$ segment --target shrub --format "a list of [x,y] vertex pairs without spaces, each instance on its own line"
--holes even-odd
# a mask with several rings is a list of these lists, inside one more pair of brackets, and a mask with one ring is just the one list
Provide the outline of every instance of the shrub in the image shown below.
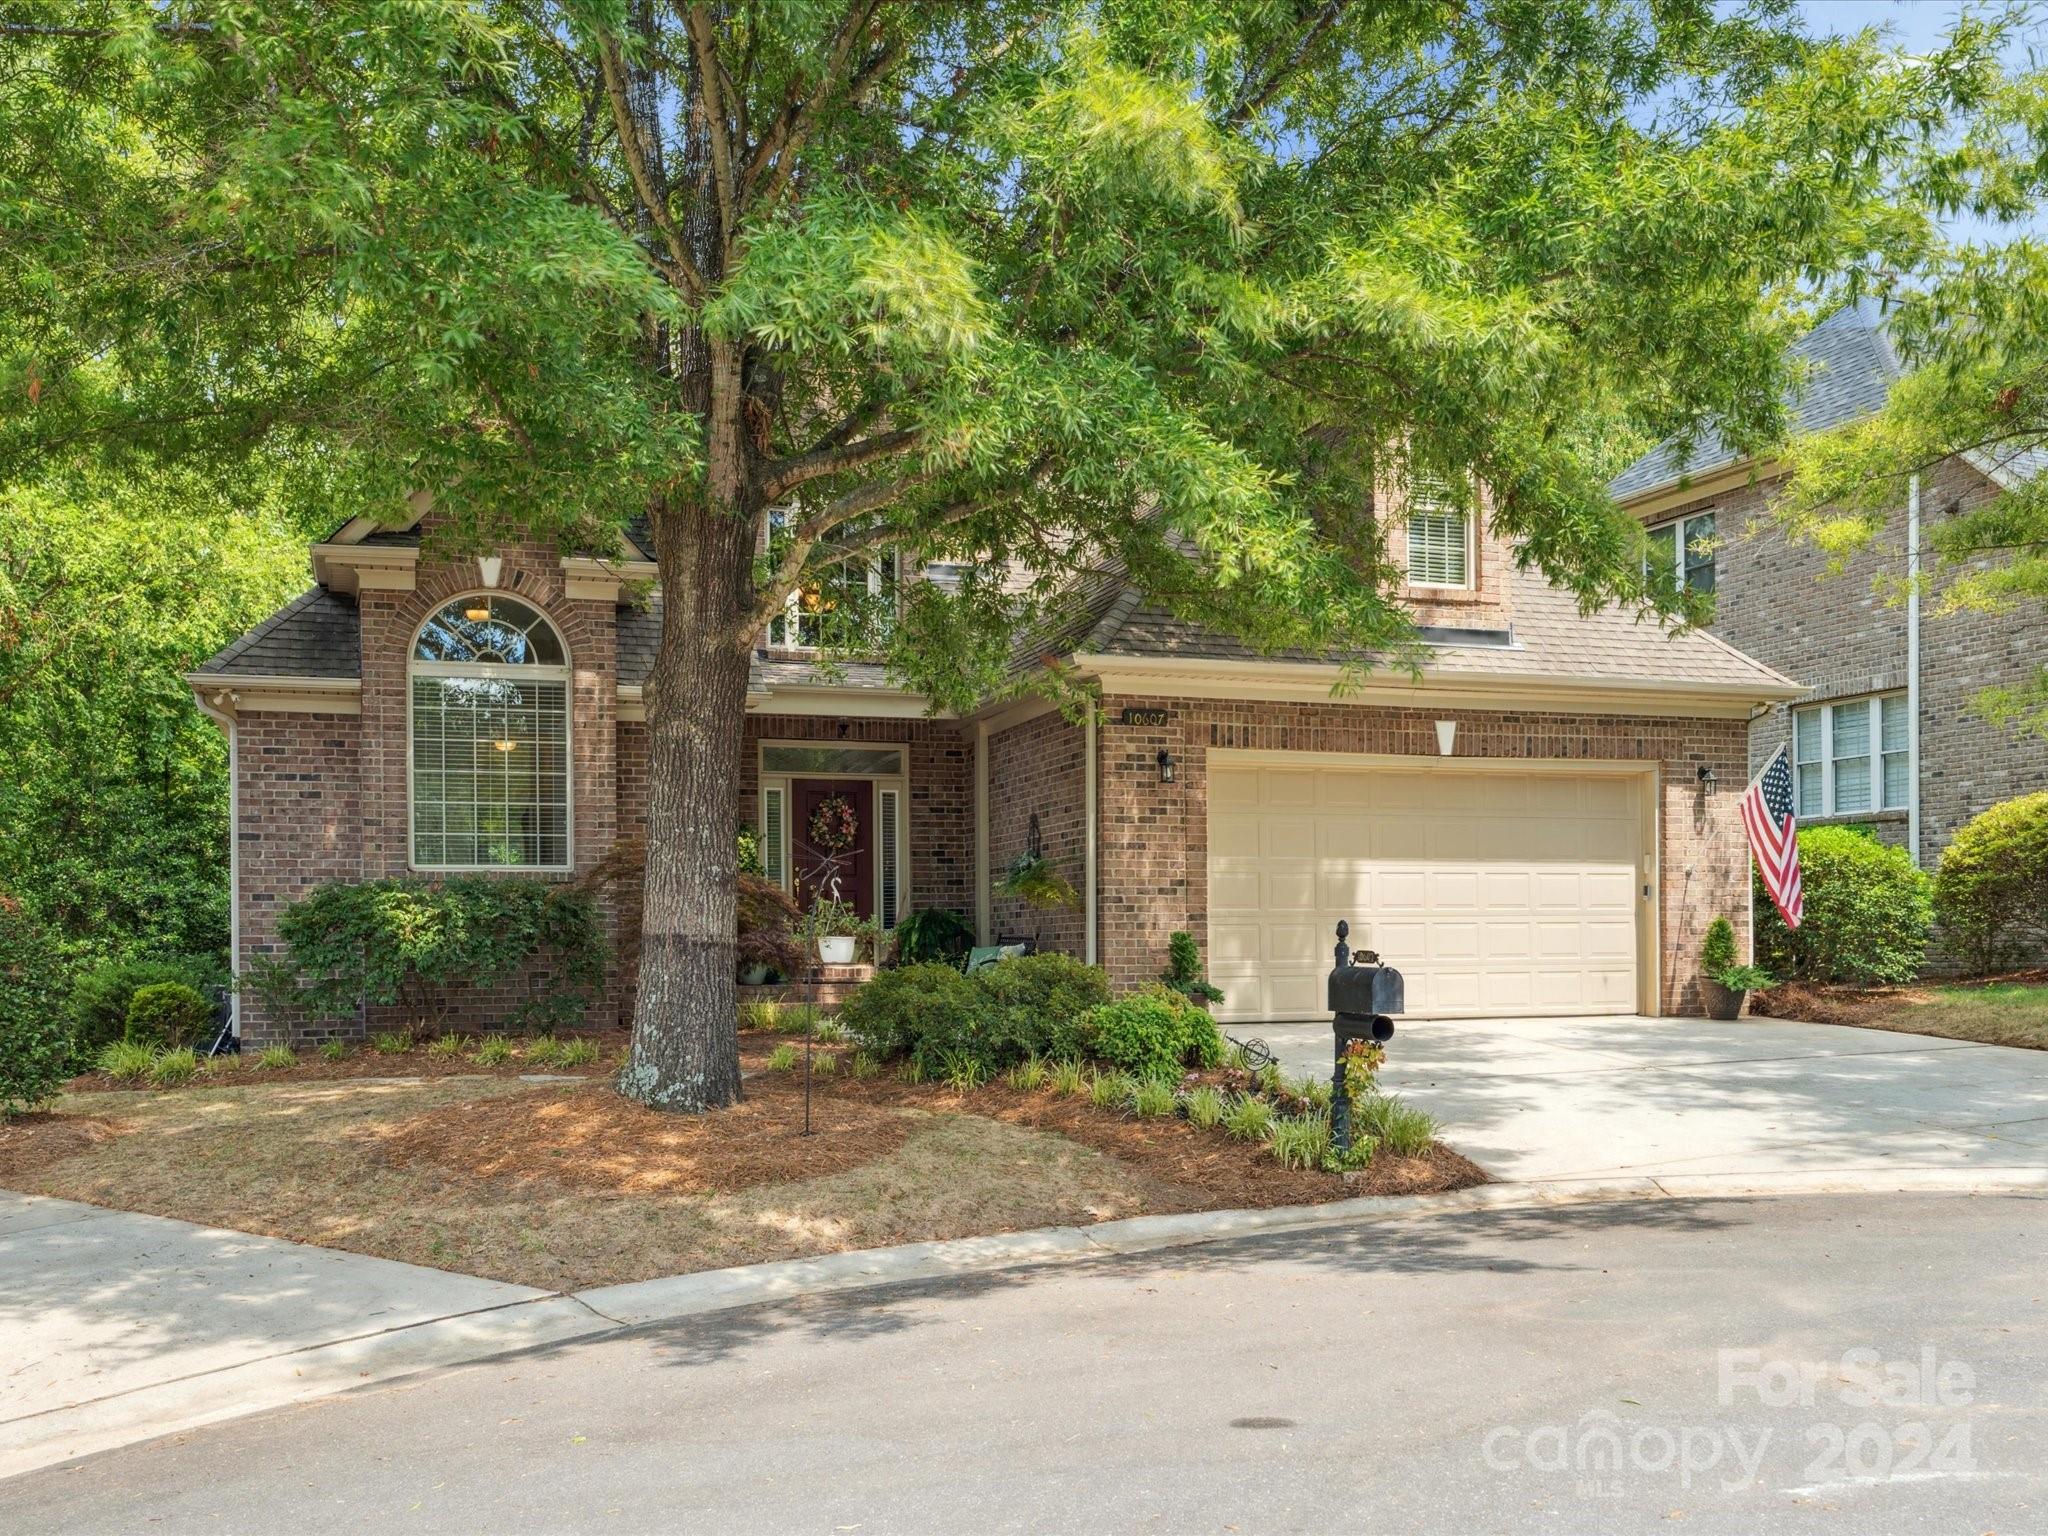
[[1089,1082],[1089,1096],[1092,1104],[1099,1108],[1115,1108],[1128,1099],[1135,1085],[1135,1080],[1124,1073],[1098,1073],[1092,1076]]
[[800,977],[806,969],[807,957],[797,932],[802,918],[796,903],[778,884],[757,873],[743,873],[738,877],[736,895],[736,955],[741,974],[758,965],[785,979]]
[[766,1063],[767,1070],[778,1072],[786,1072],[794,1070],[801,1062],[801,1053],[795,1045],[785,1042],[777,1045],[771,1052]]
[[897,957],[900,963],[956,963],[973,945],[975,934],[972,924],[958,914],[947,908],[922,908],[907,914],[894,930],[897,944]]
[[1397,1097],[1376,1095],[1359,1102],[1354,1111],[1354,1128],[1357,1133],[1370,1136],[1391,1154],[1407,1157],[1420,1156],[1437,1136],[1439,1127],[1434,1118]]
[[1902,849],[1886,846],[1864,832],[1841,826],[1802,829],[1798,835],[1804,897],[1803,924],[1789,931],[1759,880],[1755,892],[1758,946],[1764,967],[1774,974],[1821,982],[1898,983],[1912,979],[1924,958],[1932,915],[1929,881]]
[[274,1044],[263,1049],[257,1058],[257,1066],[266,1069],[280,1069],[292,1067],[296,1062],[296,1054],[290,1046],[282,1044]]
[[942,1078],[946,1085],[956,1092],[966,1093],[975,1091],[987,1081],[988,1071],[980,1057],[968,1051],[961,1051],[945,1059],[942,1064]]
[[601,1051],[595,1041],[579,1038],[558,1043],[557,1064],[566,1067],[576,1067],[594,1064],[600,1059]]
[[370,1041],[373,1051],[379,1054],[407,1054],[414,1048],[415,1038],[410,1028],[393,1031],[382,1031],[373,1033]]
[[811,1030],[812,1037],[818,1042],[833,1044],[842,1042],[848,1038],[846,1028],[833,1017],[820,1017]]
[[783,1005],[777,1016],[776,1030],[783,1033],[800,1035],[811,1032],[817,1028],[820,1014],[816,1004],[805,1002]]
[[1275,1118],[1271,1105],[1265,1100],[1249,1094],[1240,1094],[1231,1101],[1223,1116],[1222,1123],[1227,1134],[1237,1140],[1256,1142],[1265,1140],[1271,1131]]
[[72,1029],[61,1007],[60,960],[52,935],[11,897],[0,893],[0,1119],[26,1112],[54,1097],[69,1074],[74,1048]]
[[66,1008],[77,1048],[84,1057],[94,1057],[103,1045],[125,1038],[129,1010],[136,991],[151,985],[180,983],[204,995],[224,979],[214,964],[194,956],[165,959],[123,959],[100,964],[82,973],[71,988]]
[[836,1073],[839,1058],[837,1054],[832,1052],[821,1052],[813,1054],[812,1069],[814,1075],[831,1075]]
[[937,1051],[957,1049],[968,1038],[975,1037],[978,993],[966,977],[948,967],[929,964],[905,966],[882,972],[859,989],[839,1010],[839,1022],[865,1047],[883,1059],[910,1057],[924,1065],[937,1065]]
[[1048,1076],[1048,1067],[1044,1060],[1034,1055],[1012,1066],[1005,1075],[1008,1083],[1012,1088],[1026,1092],[1036,1091],[1044,1087]]
[[1174,1114],[1178,1107],[1177,1096],[1171,1084],[1161,1079],[1148,1077],[1138,1080],[1131,1091],[1129,1102],[1132,1112],[1141,1117],[1160,1117]]
[[1971,970],[1980,974],[1994,969],[2048,936],[2048,790],[2001,802],[1963,825],[1942,855],[1933,886],[1934,914],[1941,928],[1944,947]]
[[849,1062],[849,1074],[857,1080],[871,1079],[881,1072],[881,1063],[873,1054],[865,1050],[857,1050],[851,1054]]
[[885,971],[861,988],[839,1011],[838,1024],[871,1051],[884,1058],[916,1057],[928,1076],[945,1076],[952,1061],[964,1055],[973,1057],[984,1079],[1032,1056],[1065,1057],[1080,1054],[1078,1021],[1109,996],[1105,974],[1066,955],[1044,954],[1005,960],[966,977],[946,964],[912,964]]
[[1125,1069],[1147,1075],[1171,1075],[1186,1065],[1213,1066],[1222,1061],[1222,1040],[1210,1015],[1164,986],[1158,985],[1093,1008],[1078,1021],[1077,1035],[1087,1053]]
[[146,1076],[156,1057],[156,1051],[148,1046],[124,1040],[117,1040],[102,1048],[97,1061],[99,1070],[118,1081],[135,1081]]
[[189,1046],[160,1051],[154,1058],[148,1073],[149,1081],[158,1086],[178,1086],[190,1081],[200,1072],[200,1062],[195,1052]]
[[1275,1118],[1270,1130],[1269,1144],[1275,1158],[1285,1167],[1296,1169],[1319,1169],[1332,1154],[1333,1136],[1330,1120],[1326,1115]]
[[741,1002],[738,1009],[738,1027],[744,1031],[771,1031],[778,1028],[780,1005],[773,1000],[758,999]]
[[475,1061],[480,1065],[491,1066],[502,1065],[512,1060],[514,1051],[511,1041],[501,1034],[490,1034],[483,1037],[477,1044],[474,1054]]
[[1065,1060],[1052,1063],[1048,1080],[1052,1092],[1064,1097],[1077,1096],[1085,1091],[1088,1085],[1088,1074],[1086,1069],[1079,1061]]
[[467,1045],[466,1038],[459,1033],[449,1032],[437,1036],[426,1048],[426,1052],[429,1056],[443,1058],[459,1056]]
[[138,1044],[176,1048],[203,1040],[214,1020],[214,1008],[198,990],[182,982],[162,982],[139,987],[132,995],[123,1037]]
[[1702,943],[1702,967],[1707,976],[1717,979],[1721,972],[1733,966],[1736,959],[1736,942],[1732,923],[1724,916],[1716,916],[1709,924]]
[[1225,995],[1204,977],[1198,945],[1190,932],[1176,931],[1169,935],[1168,950],[1168,967],[1161,979],[1167,986],[1197,1003],[1221,1003]]
[[524,1060],[529,1066],[544,1067],[558,1065],[561,1055],[562,1043],[549,1036],[542,1036],[530,1041],[524,1052]]
[[1049,953],[1016,957],[982,967],[970,978],[995,1059],[992,1066],[1031,1055],[1071,1056],[1080,1053],[1079,1022],[1088,1011],[1109,1001],[1109,988],[1105,971],[1063,954]]
[[1191,1124],[1204,1129],[1213,1128],[1221,1123],[1226,1107],[1224,1097],[1217,1089],[1205,1085],[1195,1088],[1186,1096],[1185,1105],[1186,1115]]
[[319,1017],[346,1017],[367,1004],[405,1007],[416,1020],[435,1023],[446,1015],[453,993],[523,980],[528,994],[514,1013],[517,1023],[550,1029],[577,1021],[605,981],[605,946],[598,908],[586,891],[529,877],[467,876],[440,882],[410,878],[322,886],[283,910],[277,925],[282,954],[262,960],[251,971],[252,986],[275,1006],[302,1008]]
[[330,1039],[319,1046],[319,1054],[323,1060],[335,1063],[345,1060],[351,1052],[348,1043],[339,1039]]

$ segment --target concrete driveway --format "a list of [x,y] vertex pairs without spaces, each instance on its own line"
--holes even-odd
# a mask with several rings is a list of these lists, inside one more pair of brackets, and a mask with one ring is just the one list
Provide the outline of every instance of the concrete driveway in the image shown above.
[[[1503,1180],[1598,1184],[1649,1178],[1674,1193],[1741,1182],[1761,1190],[1838,1174],[1851,1187],[1878,1180],[1953,1184],[1958,1175],[1982,1174],[1988,1185],[2048,1181],[2048,1053],[1887,1032],[1765,1019],[1732,1021],[1611,1017],[1400,1022],[1382,1078],[1385,1087],[1439,1116],[1448,1141]],[[1290,1073],[1331,1072],[1331,1036],[1324,1024],[1232,1028],[1265,1039]]]

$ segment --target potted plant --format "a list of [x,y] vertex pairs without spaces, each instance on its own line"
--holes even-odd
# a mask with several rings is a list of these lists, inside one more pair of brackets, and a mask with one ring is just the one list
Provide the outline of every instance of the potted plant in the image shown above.
[[1016,897],[1031,907],[1079,909],[1082,899],[1071,883],[1041,854],[1027,851],[1018,855],[1012,862],[997,889],[1000,894]]
[[831,898],[821,898],[813,906],[804,923],[804,934],[822,965],[848,965],[856,963],[863,930],[867,928],[849,903]]
[[1198,947],[1191,933],[1184,931],[1170,933],[1168,946],[1169,964],[1161,979],[1171,988],[1199,1006],[1206,1007],[1224,1000],[1224,993],[1205,978]]
[[1726,917],[1717,917],[1709,924],[1702,946],[1703,971],[1706,981],[1708,1016],[1720,1020],[1733,1020],[1740,1016],[1748,994],[1767,990],[1776,984],[1774,978],[1756,965],[1736,962],[1734,930]]

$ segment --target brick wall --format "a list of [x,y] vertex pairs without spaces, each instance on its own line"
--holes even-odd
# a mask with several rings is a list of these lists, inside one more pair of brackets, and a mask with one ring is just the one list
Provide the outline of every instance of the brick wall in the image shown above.
[[[1115,697],[1103,701],[1110,721],[1126,707],[1165,708],[1169,719],[1158,727],[1103,726],[1100,743],[1100,954],[1116,985],[1134,985],[1157,975],[1164,966],[1167,935],[1177,928],[1191,931],[1207,953],[1207,754],[1213,748],[1436,757],[1435,711],[1332,704],[1296,704]],[[1747,943],[1747,855],[1735,802],[1742,786],[1746,728],[1742,721],[1456,711],[1458,757],[1646,762],[1657,764],[1660,801],[1660,1012],[1700,1013],[1699,949],[1706,925],[1716,914],[1729,916]],[[1163,747],[1176,759],[1176,783],[1160,783],[1156,756]],[[1718,783],[1702,791],[1696,776],[1701,765],[1713,768]]]
[[[1080,891],[1085,881],[1085,831],[1084,730],[1052,712],[990,734],[988,744],[990,878],[999,883],[1014,859],[1028,849],[1032,817],[1037,817],[1041,854]],[[998,894],[991,897],[992,937],[1034,936],[1042,948],[1085,956],[1085,913],[1078,910],[1032,908],[1018,898]]]
[[[238,786],[237,854],[242,964],[276,953],[277,921],[284,907],[317,886],[362,877],[359,720],[350,716],[289,713],[244,714],[236,724]],[[298,1045],[362,1033],[361,1019],[314,1019],[296,1010],[275,1010],[251,989],[242,993],[238,1002],[243,1037],[258,1046],[279,1041]]]

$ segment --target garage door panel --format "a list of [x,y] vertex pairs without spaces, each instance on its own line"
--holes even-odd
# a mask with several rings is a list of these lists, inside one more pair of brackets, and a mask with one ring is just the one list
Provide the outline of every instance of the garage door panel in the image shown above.
[[1336,768],[1241,768],[1224,761],[1210,771],[1209,879],[1211,971],[1229,995],[1217,1012],[1222,1019],[1321,1018],[1334,921],[1350,920],[1355,947],[1377,949],[1405,972],[1409,1013],[1427,1016],[1631,1010],[1636,1001],[1640,792],[1633,779],[1565,774]]

